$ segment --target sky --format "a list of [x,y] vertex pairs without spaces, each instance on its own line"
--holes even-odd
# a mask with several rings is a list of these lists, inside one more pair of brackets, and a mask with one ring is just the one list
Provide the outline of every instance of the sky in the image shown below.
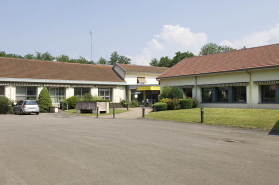
[[132,59],[131,64],[148,65],[152,59],[167,56],[171,58],[179,51],[184,52],[189,51],[197,54],[202,46],[211,42],[221,45],[227,45],[239,49],[244,46],[248,48],[279,43],[279,0],[210,0],[136,0],[46,0],[0,0],[0,51],[24,55],[29,53],[34,54],[38,52],[48,52],[55,56],[63,54],[73,58],[84,57],[91,61],[91,44],[90,29],[92,33],[92,59],[96,62],[101,57],[109,60],[111,53],[115,51]]

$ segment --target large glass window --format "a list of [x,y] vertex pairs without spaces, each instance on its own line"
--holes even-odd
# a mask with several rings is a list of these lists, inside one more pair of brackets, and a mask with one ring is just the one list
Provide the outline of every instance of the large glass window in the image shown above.
[[87,93],[88,94],[92,93],[90,92],[90,88],[74,88],[74,95],[80,99]]
[[228,87],[218,87],[218,102],[228,102]]
[[131,101],[135,101],[138,102],[138,105],[144,105],[144,102],[143,91],[141,91],[131,90]]
[[276,86],[274,85],[262,85],[262,102],[265,103],[275,103],[276,101],[276,96],[275,92],[276,92],[275,90]]
[[4,86],[0,86],[0,96],[5,96],[5,87]]
[[105,89],[100,88],[98,94],[98,95],[104,99],[105,100],[110,100],[111,102],[112,98],[112,89],[111,88]]
[[202,88],[202,102],[212,102],[212,88]]
[[37,89],[37,87],[31,87],[17,86],[16,89],[16,100],[36,99]]
[[237,102],[242,103],[246,102],[246,86],[234,86],[233,89],[234,96],[233,97],[233,102]]
[[192,98],[192,88],[182,88],[183,91],[187,98],[190,97]]
[[58,103],[64,100],[65,96],[65,88],[63,87],[59,87],[61,88],[48,88],[49,93],[52,101],[52,103]]

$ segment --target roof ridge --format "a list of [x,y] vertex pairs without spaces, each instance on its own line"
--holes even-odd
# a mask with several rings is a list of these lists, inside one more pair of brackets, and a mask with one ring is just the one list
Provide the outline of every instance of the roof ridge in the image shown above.
[[151,67],[164,68],[170,68],[168,67],[153,66],[147,66],[143,65],[131,64],[126,64],[118,63],[116,64],[127,65],[134,66],[147,67]]

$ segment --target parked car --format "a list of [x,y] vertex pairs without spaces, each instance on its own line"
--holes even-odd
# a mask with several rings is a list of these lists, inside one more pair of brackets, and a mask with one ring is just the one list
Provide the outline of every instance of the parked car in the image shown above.
[[21,115],[25,114],[36,113],[38,115],[40,111],[39,106],[36,100],[20,100],[14,107],[14,114],[21,114]]

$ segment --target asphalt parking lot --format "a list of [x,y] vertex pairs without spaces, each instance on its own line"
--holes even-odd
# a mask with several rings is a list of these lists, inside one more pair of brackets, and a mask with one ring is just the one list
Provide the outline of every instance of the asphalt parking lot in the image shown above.
[[97,118],[59,114],[42,114],[38,115],[0,115],[0,184],[23,184],[34,185],[49,184],[53,185],[80,184],[190,184],[279,184],[279,135],[268,135],[268,132],[262,131],[196,124],[189,124],[176,122],[160,121],[137,119],[133,120]]

